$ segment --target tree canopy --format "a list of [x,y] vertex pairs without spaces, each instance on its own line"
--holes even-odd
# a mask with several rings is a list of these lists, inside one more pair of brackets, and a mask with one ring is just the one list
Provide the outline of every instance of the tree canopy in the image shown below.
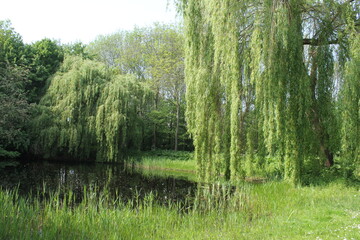
[[186,132],[186,125],[184,116],[185,105],[184,61],[183,34],[181,28],[177,26],[157,24],[153,26],[145,28],[136,28],[131,31],[123,31],[105,36],[100,36],[87,47],[88,52],[96,59],[106,64],[110,67],[117,69],[121,74],[134,74],[138,80],[144,82],[150,89],[152,93],[148,106],[143,114],[144,119],[146,119],[144,127],[144,149],[154,149],[158,148],[173,149],[192,149],[191,141]]
[[27,101],[25,87],[28,82],[28,70],[23,66],[24,60],[25,47],[19,34],[15,32],[11,25],[10,21],[0,21],[0,157],[9,157],[18,156],[20,151],[26,151],[29,144],[28,136],[25,129],[29,116],[30,107]]

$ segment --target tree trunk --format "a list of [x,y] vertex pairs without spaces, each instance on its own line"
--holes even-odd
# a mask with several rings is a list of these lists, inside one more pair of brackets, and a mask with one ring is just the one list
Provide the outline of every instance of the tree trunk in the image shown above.
[[156,150],[156,144],[157,140],[156,133],[156,123],[154,123],[153,126],[153,137],[152,146],[152,150]]
[[177,151],[178,149],[178,137],[179,125],[180,109],[180,105],[178,101],[177,100],[176,107],[176,120],[175,133],[174,150]]
[[[330,167],[334,164],[333,155],[333,154],[325,143],[325,139],[329,139],[329,137],[325,130],[325,128],[322,123],[318,111],[319,113],[319,108],[316,97],[317,73],[317,65],[315,61],[312,61],[311,73],[310,74],[311,85],[312,111],[312,120],[313,128],[318,139],[320,146],[320,150],[321,154],[326,158],[325,165],[326,167]],[[317,53],[313,52],[314,55]],[[315,56],[312,57],[315,59]]]
[[[157,118],[153,124],[153,137],[152,146],[152,150],[155,150],[157,145],[157,124],[156,122]],[[154,100],[154,106],[156,111],[158,110],[159,94],[159,89],[157,89],[156,92]]]

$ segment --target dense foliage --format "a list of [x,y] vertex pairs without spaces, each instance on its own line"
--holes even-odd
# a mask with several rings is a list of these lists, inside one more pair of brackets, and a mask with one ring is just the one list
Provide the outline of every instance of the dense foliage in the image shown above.
[[27,58],[27,66],[30,71],[29,77],[30,81],[27,87],[29,99],[29,101],[34,102],[39,102],[40,98],[44,95],[45,90],[44,87],[48,78],[54,74],[58,69],[63,60],[64,56],[64,52],[61,46],[56,42],[49,39],[44,39],[27,46],[26,60]]
[[25,130],[26,123],[29,119],[29,106],[25,92],[25,87],[27,83],[27,70],[22,66],[25,47],[20,37],[11,26],[10,21],[0,21],[0,157],[14,157],[19,155],[18,150],[26,150],[29,143],[27,134]]
[[321,1],[303,0],[226,1],[206,0],[186,0],[178,2],[185,18],[186,52],[186,61],[187,109],[186,114],[189,128],[194,140],[195,154],[201,179],[212,180],[224,174],[227,178],[236,179],[262,172],[277,174],[294,183],[298,183],[305,174],[317,175],[323,166],[332,166],[337,156],[341,168],[345,169],[348,175],[358,175],[359,153],[359,62],[359,2],[330,0]]
[[18,156],[20,152],[33,154],[49,158],[66,158],[84,160],[118,161],[130,150],[169,149],[192,149],[192,143],[186,131],[185,116],[185,103],[184,99],[185,89],[183,70],[183,35],[178,27],[157,24],[152,27],[117,33],[107,36],[100,36],[88,46],[79,42],[72,44],[62,45],[55,40],[44,39],[31,44],[24,44],[19,34],[14,31],[9,20],[1,23],[0,45],[1,49],[0,55],[1,79],[0,97],[3,104],[0,108],[1,116],[0,142],[1,156]]
[[69,157],[81,160],[88,159],[92,160],[113,161],[119,160],[129,147],[138,148],[141,143],[141,121],[139,116],[148,93],[147,89],[133,77],[117,74],[103,64],[95,61],[70,56],[65,58],[64,62],[58,71],[52,78],[48,89],[40,103],[37,116],[32,122],[34,140],[33,149],[36,153],[51,157]]
[[19,155],[18,150],[26,150],[29,144],[28,136],[25,130],[26,125],[29,118],[29,114],[30,106],[27,101],[24,89],[26,78],[26,72],[22,67],[7,66],[4,68],[0,68],[0,141],[0,157],[15,157]]

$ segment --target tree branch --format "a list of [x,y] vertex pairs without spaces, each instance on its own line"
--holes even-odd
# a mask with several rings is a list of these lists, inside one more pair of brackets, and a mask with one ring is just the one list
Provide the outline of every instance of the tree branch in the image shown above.
[[338,44],[339,42],[339,40],[337,39],[324,42],[323,42],[318,39],[312,39],[307,38],[303,39],[303,45],[307,45],[318,46],[328,44]]

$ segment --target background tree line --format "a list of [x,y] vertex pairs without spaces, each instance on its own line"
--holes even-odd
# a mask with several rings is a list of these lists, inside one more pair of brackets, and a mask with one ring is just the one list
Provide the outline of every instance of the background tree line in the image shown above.
[[100,36],[93,42],[88,45],[78,43],[63,45],[54,40],[44,39],[31,44],[24,44],[20,36],[11,26],[10,21],[0,21],[0,28],[0,102],[1,121],[0,128],[0,156],[5,157],[17,156],[21,153],[54,158],[68,158],[82,160],[118,161],[124,154],[130,151],[157,149],[192,150],[192,142],[187,134],[184,116],[185,108],[185,88],[183,71],[184,65],[183,35],[179,27],[156,24],[152,27],[120,32],[105,36]]

